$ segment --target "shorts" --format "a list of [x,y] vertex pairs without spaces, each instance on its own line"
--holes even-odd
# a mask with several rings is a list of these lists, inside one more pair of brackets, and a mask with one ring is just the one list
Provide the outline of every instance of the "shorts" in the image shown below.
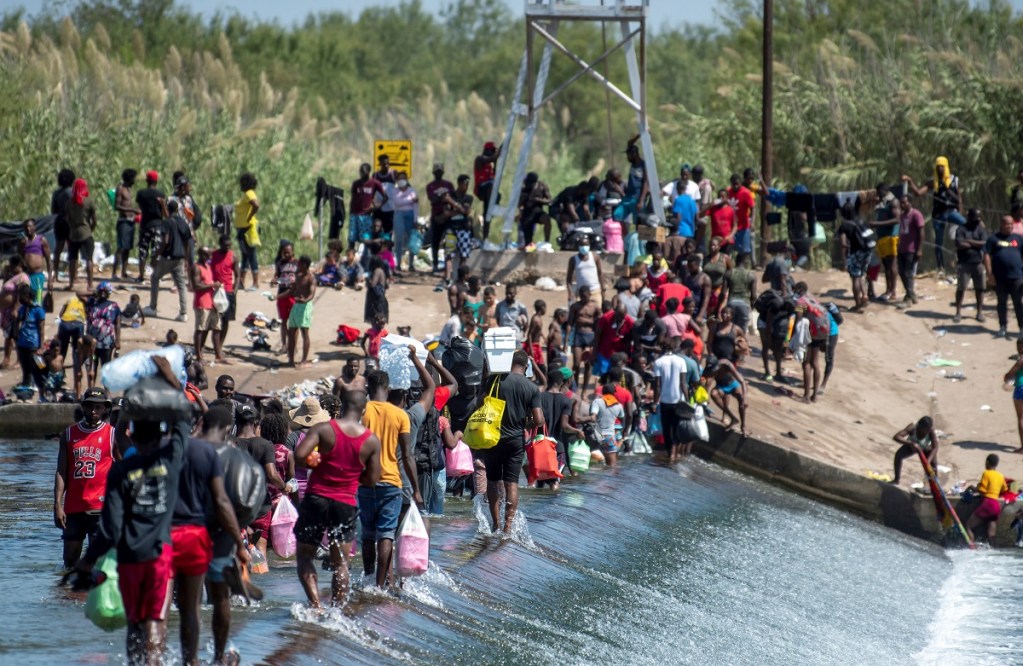
[[171,532],[171,537],[173,556],[173,571],[177,574],[188,576],[199,576],[206,573],[213,558],[212,543],[208,530],[204,525],[181,525],[172,527]]
[[305,494],[299,508],[299,517],[294,529],[297,542],[302,544],[316,546],[320,544],[325,532],[330,543],[335,544],[349,543],[354,541],[359,511],[357,506],[341,502],[313,494]]
[[738,381],[733,379],[730,383],[723,385],[718,385],[717,387],[722,393],[727,394],[732,394],[737,392],[741,389],[741,385]]
[[519,441],[511,441],[504,439],[499,440],[498,444],[492,448],[480,451],[479,457],[485,465],[487,482],[495,482],[518,483],[525,452],[524,442],[520,437]]
[[1016,386],[1013,391],[1013,395],[1012,396],[1013,400],[1023,400],[1023,386]]
[[234,321],[236,316],[236,294],[232,291],[231,293],[227,293],[228,307],[221,315],[221,322],[227,322]]
[[165,543],[159,556],[151,560],[137,563],[118,563],[119,587],[128,623],[135,624],[149,620],[164,621],[171,597],[170,591],[173,578],[173,550],[171,544]]
[[547,353],[547,364],[548,368],[552,367],[555,364],[559,364],[562,366],[568,365],[568,356],[558,348],[548,348]]
[[999,500],[986,497],[982,497],[978,506],[973,513],[973,517],[985,521],[997,520],[1001,512],[1001,504]]
[[891,258],[896,256],[898,252],[898,236],[887,236],[889,237],[878,238],[876,247],[878,254],[881,259]]
[[253,532],[253,541],[257,541],[262,538],[269,539],[269,530],[271,525],[272,511],[268,511],[257,518],[249,525]]
[[871,254],[869,250],[850,251],[848,258],[846,267],[849,275],[854,278],[858,278],[864,276],[869,266]]
[[66,514],[66,518],[65,527],[63,531],[62,539],[66,541],[83,541],[88,537],[91,541],[98,532],[100,520],[100,511],[93,512],[82,512],[70,514]]
[[751,229],[747,228],[742,230],[737,230],[734,235],[735,247],[737,252],[742,253],[752,253],[752,238]]
[[360,520],[363,541],[377,541],[385,539],[394,540],[402,503],[402,492],[401,487],[380,483],[373,488],[360,486],[358,490],[358,512]]
[[82,241],[69,241],[68,257],[68,261],[81,259],[91,263],[93,258],[95,246],[94,238],[90,237]]
[[986,272],[983,264],[969,264],[959,263],[957,269],[957,292],[964,292],[971,279],[974,290],[982,290],[986,288]]
[[576,330],[573,335],[572,348],[591,348],[595,341],[595,331],[583,332]]
[[592,364],[592,371],[595,376],[600,377],[607,373],[610,368],[610,359],[601,355],[602,354],[597,353]]
[[456,249],[458,256],[462,259],[468,259],[473,248],[473,238],[471,229],[469,230],[455,230],[456,242]]
[[111,348],[96,348],[94,355],[95,362],[100,365],[104,365],[110,363],[113,357],[114,350]]
[[822,352],[826,352],[828,345],[828,338],[816,340],[811,340],[808,345],[808,349],[816,349]]
[[218,530],[212,537],[212,559],[208,568],[206,577],[209,582],[216,583],[226,583],[223,573],[226,568],[232,567],[235,563],[235,544],[234,537],[229,533],[223,530]]
[[313,303],[311,302],[295,303],[292,308],[288,318],[287,325],[289,329],[293,328],[306,329],[311,328],[313,311]]
[[29,274],[30,284],[33,291],[35,304],[41,305],[46,289],[47,278],[45,272],[38,272]]
[[133,220],[127,219],[118,219],[116,225],[116,249],[119,251],[129,251],[133,249],[135,240],[135,224]]
[[138,249],[138,256],[140,264],[145,262],[161,245],[162,229],[159,223],[150,223],[140,230]]
[[220,331],[220,316],[214,308],[197,308],[194,310],[196,319],[195,328],[195,332],[214,331]]
[[537,366],[540,366],[545,364],[542,345],[538,343],[531,343],[525,342],[523,344],[523,348]]
[[601,434],[601,443],[600,448],[603,453],[618,453],[619,451],[614,435]]
[[286,297],[276,299],[276,306],[279,320],[286,326],[289,320],[292,309],[295,304],[295,299],[292,297]]

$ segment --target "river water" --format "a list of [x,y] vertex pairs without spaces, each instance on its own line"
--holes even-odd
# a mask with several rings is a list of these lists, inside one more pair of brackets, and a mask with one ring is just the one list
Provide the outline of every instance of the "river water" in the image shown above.
[[[258,607],[235,607],[232,640],[246,663],[282,664],[433,663],[462,664],[987,664],[1023,663],[1023,629],[1013,618],[1021,603],[1023,560],[1013,551],[946,554],[937,547],[695,459],[673,469],[639,458],[626,458],[617,470],[600,470],[565,484],[560,492],[524,490],[521,507],[526,521],[513,540],[486,535],[469,500],[448,501],[448,516],[433,522],[430,573],[408,583],[400,598],[359,589],[346,609],[317,616],[304,608],[293,562],[271,560],[271,573],[255,577],[268,596]],[[56,587],[61,544],[50,514],[55,442],[0,442],[0,548],[6,565],[0,570],[0,664],[123,664],[123,632],[103,633],[84,618],[81,600]],[[203,646],[211,650],[208,609],[203,610]],[[177,624],[172,612],[169,642],[176,652]],[[329,585],[328,574],[322,573],[321,590]]]

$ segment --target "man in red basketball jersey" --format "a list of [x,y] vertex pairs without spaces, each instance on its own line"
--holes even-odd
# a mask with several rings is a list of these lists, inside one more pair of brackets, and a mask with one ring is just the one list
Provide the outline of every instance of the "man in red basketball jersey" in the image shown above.
[[85,391],[81,404],[84,415],[82,420],[68,427],[60,436],[57,466],[54,481],[54,525],[63,530],[63,558],[65,567],[71,567],[80,556],[87,535],[92,543],[98,528],[106,487],[107,475],[114,460],[121,457],[115,445],[114,428],[104,420],[113,404],[104,388],[92,387]]

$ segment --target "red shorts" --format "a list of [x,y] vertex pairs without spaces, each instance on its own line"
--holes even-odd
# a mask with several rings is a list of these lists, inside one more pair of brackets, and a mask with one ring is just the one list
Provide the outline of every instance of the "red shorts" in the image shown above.
[[999,500],[985,497],[981,499],[980,503],[974,512],[973,516],[984,521],[997,520],[1001,511],[1001,504]]
[[171,536],[173,551],[173,569],[176,574],[187,576],[197,576],[205,574],[213,557],[212,550],[212,541],[206,527],[202,525],[181,525],[172,527]]
[[170,591],[173,578],[172,559],[173,561],[172,546],[164,543],[161,555],[152,560],[136,563],[118,563],[119,586],[125,610],[126,618],[129,623],[134,624],[149,620],[165,620],[171,596]]
[[530,355],[536,365],[541,366],[545,365],[546,359],[545,359],[542,345],[538,343],[531,343],[525,342],[523,345],[524,350]]
[[267,511],[267,512],[253,521],[249,526],[252,530],[254,534],[253,541],[257,541],[261,538],[269,539],[269,532],[271,524],[272,515],[272,511]]
[[276,304],[278,316],[282,326],[286,328],[288,319],[295,303],[295,297],[276,298]]

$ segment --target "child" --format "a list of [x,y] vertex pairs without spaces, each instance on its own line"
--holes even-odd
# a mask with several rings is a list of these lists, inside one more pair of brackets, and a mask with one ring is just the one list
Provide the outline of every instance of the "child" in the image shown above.
[[543,325],[543,318],[546,313],[546,303],[542,300],[537,300],[534,304],[534,313],[528,325],[524,345],[524,349],[531,357],[536,365],[545,370],[544,345],[542,325]]
[[326,255],[325,262],[317,276],[318,284],[324,287],[331,287],[339,290],[343,288],[342,274],[338,262],[338,254],[332,251]]
[[55,402],[58,398],[58,393],[62,391],[65,381],[64,362],[64,358],[60,353],[60,344],[58,339],[54,338],[48,344],[42,356],[46,366],[44,369],[45,399]]
[[985,470],[980,481],[973,490],[980,495],[980,503],[968,520],[965,527],[971,539],[974,539],[974,531],[982,522],[987,522],[987,535],[989,543],[994,539],[1001,510],[1000,495],[1009,490],[1004,476],[996,470],[1000,458],[995,454],[991,454],[986,457]]
[[[291,286],[277,295],[278,299],[285,298],[294,298],[294,304],[290,311],[286,327],[287,333],[287,348],[289,367],[309,368],[311,365],[309,361],[310,339],[309,331],[311,327],[313,312],[313,300],[315,293],[316,283],[311,272],[311,258],[303,255],[298,260],[298,265],[295,279]],[[302,359],[300,364],[296,367],[295,354],[299,332],[302,338]]]
[[547,361],[548,367],[552,367],[556,364],[563,366],[567,364],[568,360],[565,330],[568,319],[568,311],[563,308],[557,308],[554,312],[553,318],[548,328],[547,339]]
[[358,259],[355,248],[349,247],[346,251],[345,258],[340,267],[344,280],[345,286],[352,288],[358,291],[363,289],[365,281],[365,272]]
[[611,384],[605,384],[602,389],[602,395],[591,402],[589,413],[594,418],[601,441],[601,449],[604,454],[607,466],[611,467],[615,466],[618,452],[618,441],[616,437],[616,423],[624,419],[624,409],[615,396],[615,387]]
[[94,386],[96,377],[95,369],[97,365],[95,360],[96,350],[96,341],[94,337],[90,335],[85,335],[79,340],[77,359],[74,369],[75,382],[78,386],[84,376],[88,386]]
[[172,346],[178,344],[178,335],[176,331],[172,329],[169,329],[166,334],[165,339],[165,346]]
[[393,242],[389,239],[385,239],[380,242],[380,249],[376,255],[386,262],[390,268],[392,273],[394,273],[396,266],[396,260],[393,251]]
[[388,331],[384,328],[386,325],[386,320],[382,314],[378,314],[374,318],[372,327],[366,330],[366,331],[361,339],[360,344],[364,352],[371,359],[378,360],[381,343],[382,339],[388,335]]
[[128,325],[132,328],[138,328],[145,324],[145,319],[140,302],[140,296],[134,293],[130,298],[129,302],[121,313],[121,326]]

